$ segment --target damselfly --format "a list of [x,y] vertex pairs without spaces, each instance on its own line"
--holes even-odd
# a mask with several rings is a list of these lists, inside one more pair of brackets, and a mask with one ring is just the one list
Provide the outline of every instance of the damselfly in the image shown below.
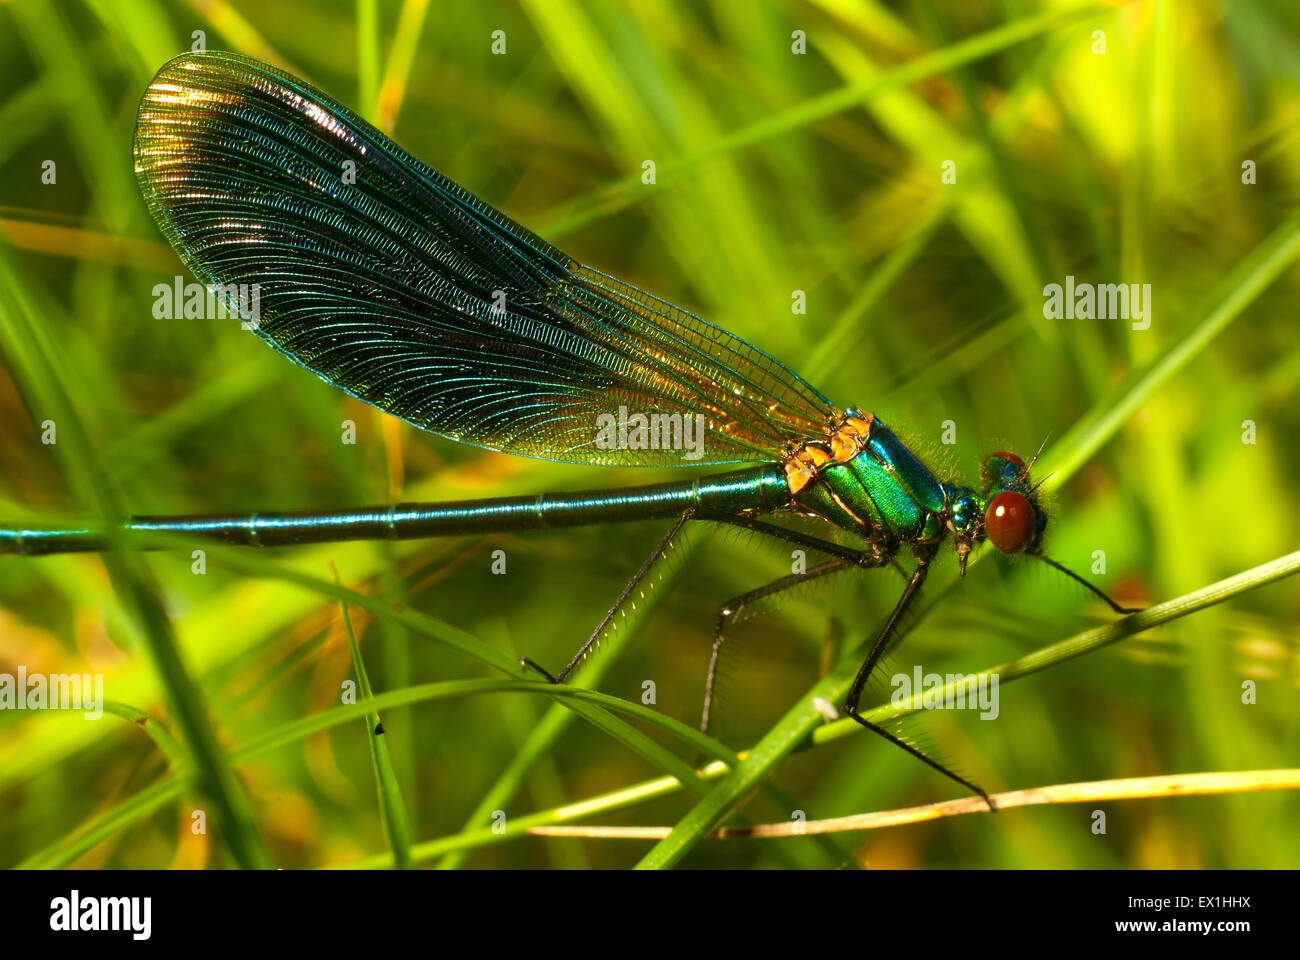
[[[628,489],[299,513],[130,518],[117,536],[166,533],[258,546],[369,539],[400,539],[672,517],[671,528],[596,630],[564,668],[552,674],[526,658],[521,662],[556,684],[568,678],[684,525],[695,520],[729,524],[821,553],[826,561],[735,598],[721,608],[706,680],[702,729],[708,730],[717,662],[727,624],[748,604],[847,568],[881,568],[910,552],[914,565],[901,596],[871,646],[844,703],[847,715],[988,800],[983,790],[858,713],[861,694],[945,541],[952,541],[963,577],[971,550],[986,540],[1002,553],[1035,556],[1077,580],[1120,612],[1128,612],[1041,552],[1046,521],[1028,465],[1012,453],[996,452],[983,461],[979,489],[940,481],[880,418],[857,407],[840,408],[773,357],[696,316],[575,260],[417,160],[355,114],[306,82],[256,60],[225,52],[179,56],[160,69],[141,101],[134,148],[136,177],[153,218],[187,267],[234,307],[248,288],[257,290],[256,335],[327,382],[417,427],[471,445],[532,457],[593,465],[743,465],[728,472]],[[33,555],[106,549],[108,537],[94,529],[0,529],[0,552]],[[760,519],[781,511],[828,523],[821,537]],[[848,546],[831,527],[853,536]]]

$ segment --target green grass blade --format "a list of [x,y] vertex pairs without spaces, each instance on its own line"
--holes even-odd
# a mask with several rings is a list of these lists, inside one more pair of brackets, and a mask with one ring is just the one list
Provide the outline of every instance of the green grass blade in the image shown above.
[[103,706],[104,712],[117,716],[140,727],[151,739],[174,768],[180,769],[185,764],[185,752],[165,725],[145,711],[127,704],[105,699]]
[[[409,870],[412,866],[410,855],[410,831],[405,807],[384,734],[379,714],[375,711],[366,714],[364,721],[385,833],[397,868]],[[346,601],[340,601],[342,617],[350,649],[359,692],[362,698],[369,700],[373,695],[369,679],[355,634]]]
[[1201,318],[1163,354],[1127,378],[1113,394],[1097,405],[1097,412],[1077,424],[1056,443],[1046,460],[1055,475],[1044,485],[1049,489],[1057,487],[1100,449],[1141,406],[1151,394],[1185,366],[1236,318],[1300,256],[1300,215],[1294,215],[1281,225],[1230,271],[1207,298]]
[[380,61],[379,12],[377,0],[357,0],[357,53],[358,99],[361,115],[373,122],[376,118],[381,70]]

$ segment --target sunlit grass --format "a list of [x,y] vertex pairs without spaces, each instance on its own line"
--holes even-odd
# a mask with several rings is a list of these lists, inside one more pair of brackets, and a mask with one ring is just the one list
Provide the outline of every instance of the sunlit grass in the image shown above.
[[[648,482],[651,472],[586,469],[483,453],[397,428],[224,325],[153,319],[150,289],[181,271],[138,199],[129,160],[136,102],[155,69],[204,29],[208,45],[276,60],[377,119],[407,149],[578,257],[690,308],[790,363],[835,402],[874,409],[945,474],[970,478],[984,452],[1047,446],[1051,555],[1140,605],[1178,598],[1296,550],[1300,364],[1295,326],[1300,97],[1295,16],[1269,3],[935,4],[932,12],[830,3],[622,5],[545,0],[517,5],[332,3],[81,5],[19,0],[0,7],[0,168],[0,522],[55,523],[116,513],[224,512],[489,496]],[[952,784],[875,738],[807,713],[810,696],[837,697],[900,588],[894,573],[848,576],[734,628],[731,690],[711,739],[694,730],[715,614],[722,601],[789,571],[787,554],[732,537],[695,533],[631,620],[565,690],[546,689],[518,671],[518,656],[565,663],[664,531],[650,525],[435,542],[209,552],[206,574],[193,574],[189,549],[107,558],[0,559],[0,670],[101,671],[118,716],[0,714],[0,849],[27,866],[388,865],[408,847],[414,864],[608,867],[682,862],[694,866],[1288,866],[1300,812],[1294,790],[1139,805],[1103,839],[1060,811],[950,818],[888,834],[698,844],[716,824],[834,818],[948,800]],[[1005,691],[1001,724],[953,714],[922,718],[924,735],[990,792],[1133,777],[1293,767],[1300,734],[1296,580],[1289,578],[1048,669],[1030,670]],[[948,673],[1060,654],[1059,642],[1119,628],[1091,598],[1025,562],[980,561],[962,583],[945,558],[895,663]],[[1105,320],[1047,321],[1040,289],[1069,275],[1088,282],[1152,283],[1155,311],[1148,331]],[[663,843],[530,837],[526,827],[558,823],[678,826]],[[377,697],[341,706],[339,687],[363,662]],[[388,761],[372,760],[361,717],[382,710]],[[829,634],[849,651],[823,676],[817,658]],[[191,812],[214,797],[209,836],[191,835]],[[339,443],[340,420],[357,422],[359,443]],[[507,551],[508,574],[490,574],[494,549]],[[792,31],[806,32],[808,54],[791,54]],[[808,313],[791,313],[792,291],[807,292]],[[42,444],[42,423],[54,418],[60,441]],[[494,30],[505,31],[507,54],[491,54]],[[354,649],[339,604],[354,616]]]

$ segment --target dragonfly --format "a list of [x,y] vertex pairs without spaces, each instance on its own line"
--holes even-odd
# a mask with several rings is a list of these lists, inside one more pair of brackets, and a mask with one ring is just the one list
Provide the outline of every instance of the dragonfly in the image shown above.
[[[35,555],[110,549],[113,542],[148,546],[148,535],[166,534],[257,547],[360,540],[398,540],[662,519],[673,523],[593,633],[554,674],[525,656],[520,667],[560,684],[576,669],[687,523],[729,524],[827,558],[722,604],[708,664],[701,729],[708,733],[723,634],[747,606],[840,571],[896,566],[906,585],[870,647],[845,699],[843,713],[993,805],[983,789],[860,712],[860,698],[945,543],[951,542],[963,578],[971,552],[986,541],[1002,554],[1034,556],[1075,580],[1121,614],[1131,612],[1042,551],[1047,519],[1028,462],[1005,450],[983,459],[978,488],[941,481],[880,417],[857,406],[838,407],[791,369],[740,338],[666,301],[579,262],[414,157],[345,106],[302,79],[253,58],[216,51],[181,55],[161,67],[140,101],[133,149],[136,178],[150,214],[185,266],[222,299],[248,313],[247,289],[255,290],[256,315],[245,325],[286,357],[348,394],[426,431],[472,446],[546,460],[602,466],[716,466],[728,469],[684,480],[615,489],[445,502],[276,513],[130,517],[110,536],[101,528],[0,529],[0,553]],[[804,530],[772,521],[803,517]]]

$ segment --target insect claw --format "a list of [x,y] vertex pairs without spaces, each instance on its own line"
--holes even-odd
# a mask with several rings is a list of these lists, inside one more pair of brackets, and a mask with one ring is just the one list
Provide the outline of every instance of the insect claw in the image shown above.
[[560,681],[530,658],[522,657],[518,661],[525,670],[531,669],[539,673],[551,684],[558,684]]

